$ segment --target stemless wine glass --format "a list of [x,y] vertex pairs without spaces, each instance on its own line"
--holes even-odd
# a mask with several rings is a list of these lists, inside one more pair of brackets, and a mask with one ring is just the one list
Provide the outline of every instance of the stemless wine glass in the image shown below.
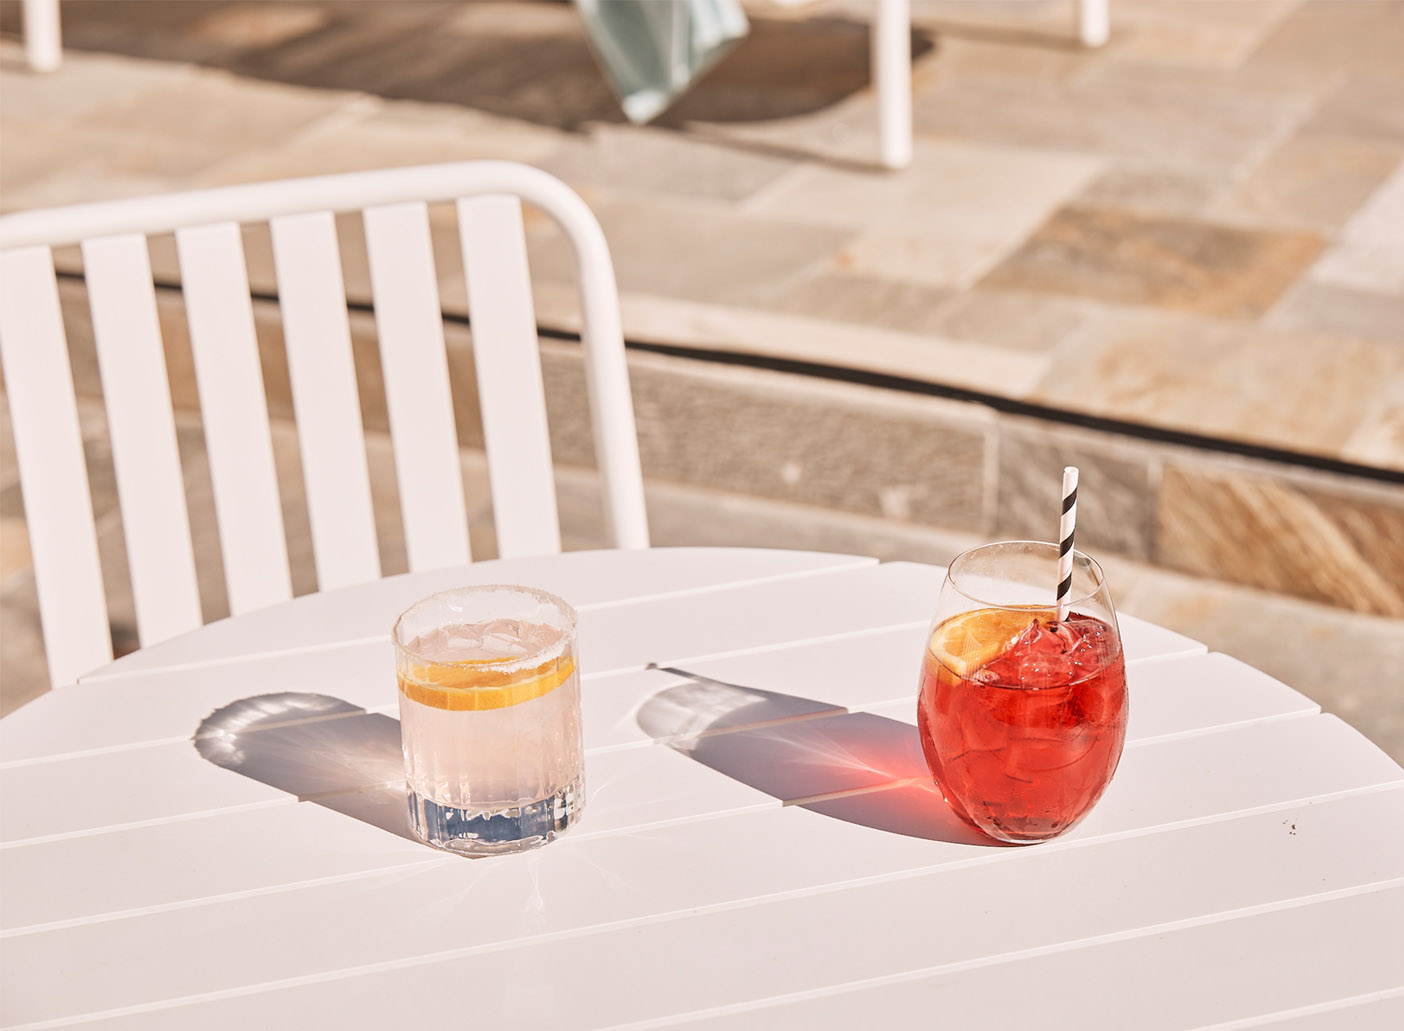
[[1018,541],[983,545],[959,555],[949,567],[933,621],[920,679],[918,726],[926,761],[939,790],[954,812],[990,837],[1013,844],[1049,840],[1074,826],[1101,797],[1119,762],[1125,737],[1128,701],[1120,633],[1103,572],[1094,559],[1074,550],[1072,587],[1061,615],[1055,604],[1059,547],[1051,543]]

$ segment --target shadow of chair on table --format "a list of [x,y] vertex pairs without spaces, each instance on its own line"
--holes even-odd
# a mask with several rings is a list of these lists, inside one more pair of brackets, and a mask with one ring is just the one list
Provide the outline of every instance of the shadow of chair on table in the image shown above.
[[636,722],[650,736],[689,758],[791,805],[857,825],[918,838],[999,847],[999,843],[980,834],[953,814],[932,782],[914,725],[870,713],[855,712],[813,699],[724,682],[672,667],[653,665],[654,669],[688,679],[650,696],[639,708]]

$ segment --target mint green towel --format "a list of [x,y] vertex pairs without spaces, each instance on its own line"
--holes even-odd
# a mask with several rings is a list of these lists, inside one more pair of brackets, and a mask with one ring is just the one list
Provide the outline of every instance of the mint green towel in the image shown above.
[[630,121],[639,125],[652,119],[668,107],[749,31],[749,24],[738,0],[575,0],[595,52]]

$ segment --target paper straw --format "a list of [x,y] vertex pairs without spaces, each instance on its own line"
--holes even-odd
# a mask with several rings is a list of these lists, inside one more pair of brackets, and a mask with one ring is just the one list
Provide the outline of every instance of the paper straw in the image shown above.
[[1059,538],[1058,582],[1056,608],[1056,619],[1061,622],[1067,617],[1067,605],[1071,590],[1073,575],[1073,558],[1078,470],[1075,466],[1064,467],[1062,485],[1062,499]]

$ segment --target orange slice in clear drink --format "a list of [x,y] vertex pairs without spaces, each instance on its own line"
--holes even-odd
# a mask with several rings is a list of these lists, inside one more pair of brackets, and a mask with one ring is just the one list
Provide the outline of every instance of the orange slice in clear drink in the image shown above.
[[503,708],[539,698],[563,684],[575,670],[569,655],[561,655],[534,668],[512,671],[505,671],[481,660],[438,664],[414,664],[399,676],[399,688],[409,699],[434,708],[457,711],[476,711]]
[[948,619],[936,627],[927,646],[934,657],[958,676],[967,677],[997,657],[1014,644],[1023,632],[1039,618],[1052,618],[1052,609],[1031,608],[987,608],[961,613]]

